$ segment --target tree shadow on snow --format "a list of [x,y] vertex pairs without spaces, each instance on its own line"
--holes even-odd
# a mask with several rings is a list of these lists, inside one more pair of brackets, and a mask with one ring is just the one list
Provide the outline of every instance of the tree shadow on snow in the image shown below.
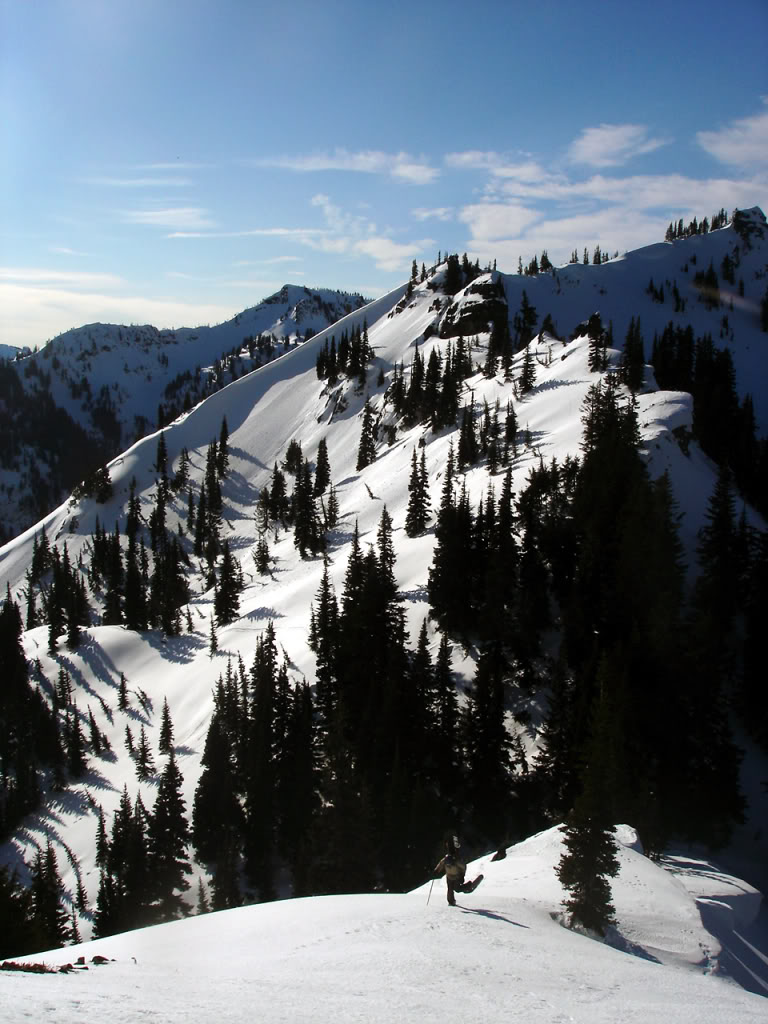
[[485,917],[523,928],[528,929],[529,926],[522,924],[496,912],[482,908],[471,908],[457,903],[458,908],[464,913],[469,914],[473,914]]

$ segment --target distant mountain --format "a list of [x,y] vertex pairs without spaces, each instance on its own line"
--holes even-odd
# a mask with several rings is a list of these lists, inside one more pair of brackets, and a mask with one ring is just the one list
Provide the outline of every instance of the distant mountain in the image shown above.
[[0,537],[9,538],[25,529],[62,500],[80,480],[139,438],[176,417],[230,381],[271,360],[368,301],[358,294],[286,285],[278,292],[219,326],[160,330],[151,326],[85,325],[56,337],[37,352],[0,367]]
[[[58,855],[62,905],[84,938],[175,917],[201,893],[218,909],[283,896],[403,890],[427,880],[447,834],[460,831],[467,857],[490,853],[567,819],[630,824],[650,856],[705,843],[740,877],[765,888],[768,755],[764,674],[767,534],[765,521],[768,352],[763,314],[768,274],[768,235],[762,211],[751,209],[714,231],[676,230],[669,240],[608,260],[510,276],[454,257],[347,315],[252,373],[242,373],[159,431],[134,443],[42,520],[0,548],[0,643],[14,682],[3,691],[1,820],[6,838],[0,857],[30,882],[49,847]],[[712,890],[702,890],[707,970],[716,968],[733,921],[724,910],[715,929]],[[178,339],[147,357],[172,378]],[[115,366],[128,357],[117,333],[105,356]],[[172,809],[177,841],[173,857],[162,844]],[[256,327],[226,325],[236,346]],[[561,892],[555,887],[545,898],[557,914]]]

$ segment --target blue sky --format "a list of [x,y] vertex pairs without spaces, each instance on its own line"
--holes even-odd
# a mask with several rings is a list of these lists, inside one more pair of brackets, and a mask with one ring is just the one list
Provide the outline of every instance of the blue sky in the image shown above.
[[768,0],[624,3],[614,0],[404,3],[213,0],[0,0],[0,343],[35,345],[81,322],[106,321],[178,326],[217,322],[260,300],[286,281],[380,294],[407,278],[413,258],[431,264],[440,250],[464,252],[509,272],[545,247],[555,263],[596,244],[612,252],[660,240],[670,219],[710,216],[716,209],[768,204]]

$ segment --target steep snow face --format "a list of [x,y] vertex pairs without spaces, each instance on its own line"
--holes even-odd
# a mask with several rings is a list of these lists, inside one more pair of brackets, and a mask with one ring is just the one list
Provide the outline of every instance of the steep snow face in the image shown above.
[[[254,515],[258,495],[291,439],[298,439],[311,463],[325,438],[342,514],[329,539],[329,573],[339,594],[356,523],[363,547],[373,542],[384,504],[393,518],[396,570],[410,636],[414,638],[428,612],[426,586],[434,542],[433,532],[409,539],[404,532],[411,454],[423,444],[433,507],[437,508],[449,446],[456,443],[456,430],[432,431],[425,423],[406,430],[396,424],[385,392],[396,363],[408,367],[418,344],[424,357],[450,343],[439,334],[451,302],[434,288],[443,271],[408,296],[404,286],[346,317],[262,368],[235,381],[165,429],[169,468],[177,466],[183,448],[191,453],[190,483],[196,497],[204,478],[206,451],[226,416],[230,434],[230,471],[222,486],[224,534],[241,565],[246,583],[237,622],[218,631],[219,652],[211,658],[207,647],[214,600],[193,557],[189,575],[193,632],[169,639],[153,631],[140,635],[120,627],[92,625],[80,649],[48,655],[47,627],[28,630],[23,639],[27,656],[51,683],[65,666],[73,678],[79,708],[92,710],[99,729],[109,738],[115,756],[91,759],[91,772],[69,790],[65,801],[53,794],[2,854],[5,861],[31,854],[49,836],[57,846],[60,866],[69,897],[75,894],[78,872],[93,905],[98,887],[94,842],[100,805],[109,822],[125,784],[151,808],[157,790],[153,781],[139,782],[124,746],[125,725],[143,724],[154,751],[158,748],[163,698],[169,702],[188,810],[200,773],[200,761],[212,708],[211,690],[231,659],[251,663],[256,642],[270,619],[294,679],[314,680],[316,662],[307,644],[311,602],[317,593],[323,571],[323,559],[300,559],[289,532],[269,539],[275,569],[268,578],[257,575],[252,555],[258,537]],[[513,317],[525,290],[541,321],[549,311],[563,336],[598,307],[620,341],[632,316],[640,312],[646,337],[673,315],[646,295],[647,269],[631,273],[632,263],[653,263],[657,285],[699,252],[699,265],[732,250],[739,237],[730,229],[653,248],[659,259],[644,251],[601,266],[568,266],[552,277],[524,278],[498,276]],[[582,407],[588,390],[600,377],[588,369],[588,340],[581,335],[566,341],[539,334],[529,347],[536,360],[536,385],[528,396],[516,398],[514,384],[500,376],[487,378],[479,371],[464,382],[464,402],[513,404],[519,424],[518,450],[512,464],[514,490],[520,493],[533,466],[580,453]],[[0,594],[8,584],[23,610],[25,580],[35,536],[45,524],[49,542],[67,546],[71,562],[87,557],[97,518],[110,530],[116,522],[124,534],[127,500],[133,479],[146,521],[155,502],[157,434],[139,441],[109,465],[115,495],[103,506],[88,500],[66,502],[39,524],[0,549]],[[685,453],[678,441],[679,429],[691,427],[691,396],[656,390],[651,371],[639,396],[640,430],[652,474],[668,470],[683,516],[683,538],[690,552],[715,480],[713,466],[693,442]],[[375,356],[363,390],[350,381],[331,386],[317,378],[314,362],[327,341],[366,322]],[[733,304],[734,339],[724,339],[743,368],[764,359],[756,311]],[[398,428],[390,445],[380,429],[375,461],[360,473],[355,469],[365,394],[380,425]],[[501,487],[483,463],[468,470],[463,479],[474,507],[490,486]],[[169,503],[167,526],[188,550],[186,494]],[[680,323],[697,317],[697,330],[717,332],[722,311],[705,311],[692,296]],[[482,367],[489,339],[488,329],[472,336],[472,363]],[[117,711],[117,689],[122,672],[133,695],[130,714]],[[453,663],[460,680],[473,675],[472,659],[456,650]],[[741,264],[765,262],[766,252],[755,244]],[[515,355],[511,377],[518,378],[525,353]],[[459,960],[435,963],[441,970],[460,971]],[[151,701],[142,711],[135,696],[141,689]],[[465,289],[452,302],[477,302]],[[429,624],[433,655],[437,644],[434,626]],[[87,936],[91,924],[84,918],[80,931]],[[551,889],[551,909],[560,899]],[[753,374],[752,385],[768,378]]]
[[[745,1024],[765,1020],[765,999],[740,989],[718,972],[714,939],[703,927],[694,899],[677,877],[642,856],[631,828],[618,829],[620,872],[612,887],[619,925],[606,944],[563,928],[551,913],[563,897],[553,869],[563,851],[559,829],[550,829],[510,849],[505,860],[493,862],[488,857],[469,866],[469,875],[485,874],[482,886],[452,909],[446,905],[444,881],[429,883],[406,895],[356,895],[300,899],[215,913],[26,958],[57,965],[101,955],[111,962],[71,976],[3,975],[3,1019],[11,1024],[37,1016],[64,1024],[99,1018],[105,1024],[132,1022],[150,1013],[157,1019],[238,1022],[259,1018],[270,1021],[404,1021],[550,1024],[555,1021],[632,1022],[639,1024]],[[711,866],[702,862],[699,872],[685,881],[714,897]],[[745,925],[760,896],[733,878],[731,884],[745,893],[739,925]]]

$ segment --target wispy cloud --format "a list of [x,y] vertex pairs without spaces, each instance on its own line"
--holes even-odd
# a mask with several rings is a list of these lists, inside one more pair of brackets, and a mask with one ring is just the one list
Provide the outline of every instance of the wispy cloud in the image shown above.
[[312,196],[311,205],[321,209],[330,231],[338,233],[373,233],[376,229],[376,225],[366,217],[358,214],[353,214],[346,212],[339,206],[332,201],[328,195],[322,193]]
[[[701,131],[697,133],[696,140],[703,149],[718,160],[729,165],[739,166],[756,164],[765,168],[768,164],[768,109],[755,115],[735,120],[728,125],[716,131]],[[768,95],[761,98],[764,105],[768,108]]]
[[521,154],[516,157],[494,151],[469,150],[447,154],[444,159],[447,166],[458,169],[473,170],[485,170],[495,178],[518,180],[522,182],[531,182],[547,180],[555,180],[555,176],[527,154]]
[[215,222],[210,219],[207,210],[197,207],[177,207],[173,208],[124,211],[122,215],[123,222],[128,223],[183,230],[196,230],[215,226]]
[[237,267],[261,265],[267,265],[299,262],[303,262],[305,258],[298,256],[282,256],[255,260],[241,260],[233,262],[233,266]]
[[386,271],[403,271],[408,269],[412,260],[434,246],[435,242],[431,239],[422,239],[407,243],[398,243],[388,238],[378,236],[357,241],[354,245],[354,252],[366,255],[373,259],[378,269]]
[[649,153],[667,144],[669,140],[648,137],[648,126],[636,124],[602,124],[598,126],[584,129],[579,137],[572,142],[568,150],[568,157],[571,162],[599,168],[619,166],[640,155]]
[[248,237],[280,237],[302,239],[309,236],[323,235],[328,233],[325,229],[273,227],[274,228],[259,228],[230,231],[175,231],[169,234],[167,238],[189,238],[214,239]]
[[77,271],[69,271],[49,268],[11,267],[0,267],[0,281],[12,282],[31,285],[64,285],[71,288],[86,289],[109,287],[114,287],[123,284],[123,279],[116,275],[105,273],[96,273]]
[[176,160],[178,161],[156,162],[136,165],[136,169],[142,171],[182,171],[204,169],[211,167],[213,164]]
[[337,255],[363,255],[373,259],[378,270],[391,272],[408,270],[413,259],[435,244],[431,238],[402,242],[395,241],[387,234],[379,232],[376,225],[366,217],[346,212],[325,194],[316,194],[311,201],[312,205],[321,209],[329,228],[328,234],[320,238],[307,239],[306,244],[325,253]]
[[432,183],[440,174],[440,170],[432,166],[426,158],[413,156],[404,152],[394,154],[373,150],[352,152],[343,148],[337,148],[331,152],[324,152],[304,155],[271,157],[252,161],[255,166],[276,167],[303,173],[330,171],[342,171],[372,174],[387,175],[401,182],[420,185]]
[[76,257],[81,257],[89,255],[84,252],[76,250],[66,246],[48,245],[48,251],[56,255],[60,255]]
[[678,174],[614,176],[595,175],[583,180],[552,180],[536,183],[505,182],[499,189],[504,195],[518,199],[554,201],[562,203],[574,203],[588,201],[621,205],[633,210],[642,210],[654,208],[680,209],[681,213],[690,210],[700,216],[703,210],[716,210],[722,206],[741,207],[762,204],[768,200],[768,179],[756,175],[745,179],[721,178],[698,179]]
[[446,222],[452,220],[454,216],[454,209],[451,207],[439,207],[437,208],[416,208],[411,211],[412,216],[419,221],[434,219]]
[[129,188],[172,187],[187,187],[193,184],[192,179],[177,177],[138,177],[134,178],[120,177],[97,176],[82,179],[82,183],[93,186],[101,186],[111,188]]

